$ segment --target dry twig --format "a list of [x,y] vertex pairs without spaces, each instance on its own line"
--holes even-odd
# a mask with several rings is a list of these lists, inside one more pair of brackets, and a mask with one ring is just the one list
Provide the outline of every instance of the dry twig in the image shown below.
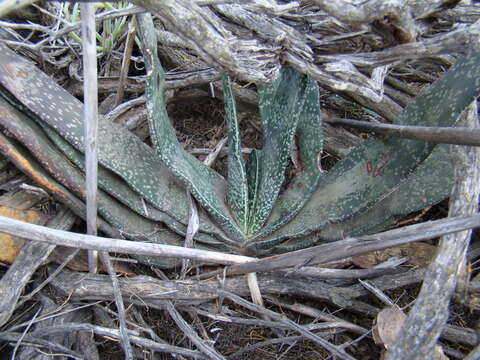
[[373,131],[382,135],[392,136],[435,143],[480,146],[480,129],[464,128],[433,127],[417,126],[411,126],[391,124],[377,123],[348,119],[335,118],[328,118],[323,120],[331,124],[357,128],[368,131]]
[[[464,261],[471,234],[470,230],[443,236],[439,246],[438,255],[428,268],[421,291],[396,341],[389,350],[387,359],[431,359],[433,355],[433,350],[443,327],[448,317],[448,306],[457,281],[457,273]],[[478,202],[480,190],[480,152],[478,148],[458,147],[452,147],[456,180],[450,202],[449,216],[454,216],[477,213],[478,209]],[[477,106],[475,101],[464,114],[464,121],[473,128],[478,128]]]
[[[54,245],[32,241],[26,243],[18,255],[14,263],[10,266],[9,270],[5,273],[0,281],[0,326],[6,323],[13,313],[17,305],[18,300],[25,287],[38,267],[46,260],[55,247]],[[54,228],[68,230],[73,225],[75,218],[69,210],[64,209],[46,225]]]

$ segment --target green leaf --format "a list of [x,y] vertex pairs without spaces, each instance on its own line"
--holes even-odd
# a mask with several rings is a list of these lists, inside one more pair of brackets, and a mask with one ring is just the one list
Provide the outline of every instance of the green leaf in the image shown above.
[[[137,213],[150,220],[163,222],[168,227],[179,234],[185,235],[187,227],[183,224],[173,219],[172,217],[153,206],[130,188],[122,179],[101,166],[98,166],[98,184],[100,188]],[[56,148],[62,151],[65,156],[84,172],[85,170],[84,155],[78,151],[47,125],[43,123],[39,123],[51,141],[55,144]],[[201,213],[200,218],[200,223],[203,230],[221,239],[226,243],[231,242],[224,232],[213,224],[205,213]],[[196,237],[197,240],[212,244],[218,244],[218,240],[213,240],[211,236],[199,232]],[[41,136],[36,131],[34,136]]]
[[438,203],[450,195],[453,184],[453,168],[449,153],[448,145],[437,145],[427,159],[419,165],[411,175],[397,186],[374,206],[366,211],[344,221],[331,224],[317,232],[317,238],[321,241],[331,241],[341,239],[347,236],[355,236],[378,231],[408,214]]
[[[41,127],[0,97],[0,110],[3,115],[0,119],[0,124],[6,129],[31,152],[47,171],[51,175],[76,195],[80,199],[85,199],[85,182],[84,173],[70,162],[60,150],[56,143],[52,143]],[[100,215],[110,224],[125,233],[148,234],[155,231],[159,220],[176,232],[182,234],[186,234],[186,227],[153,207],[145,205],[149,212],[148,216],[151,221],[137,215],[140,211],[134,212],[130,211],[132,203],[141,200],[135,199],[136,194],[120,183],[116,182],[113,184],[121,186],[120,191],[125,198],[123,202],[127,208],[103,191],[98,191],[98,210]],[[206,234],[199,235],[198,240],[211,244],[219,244],[221,242]],[[105,175],[106,169],[98,173]],[[79,205],[75,205],[74,209],[78,209]],[[84,217],[83,212],[79,216]],[[83,162],[79,165],[83,167]],[[106,178],[111,180],[111,176]]]
[[[272,245],[287,238],[301,237],[318,230],[333,222],[343,221],[352,216],[366,211],[386,196],[414,170],[432,151],[435,145],[417,141],[394,138],[388,140],[372,139],[353,150],[347,157],[342,160],[320,180],[317,190],[299,214],[288,224],[274,233],[269,237]],[[399,124],[438,126],[452,126],[457,120],[459,115],[473,100],[479,94],[480,64],[480,53],[474,52],[458,60],[456,65],[442,78],[430,87],[427,93],[418,97],[399,117]]]
[[[122,179],[100,165],[98,168],[98,184],[101,189],[107,192],[139,214],[147,218],[158,221],[165,221],[163,216],[169,216],[142,200],[141,196],[130,188]],[[85,171],[85,159],[84,155],[72,146],[50,127],[44,123],[38,122],[51,141],[55,144],[56,148],[62,151],[65,156],[77,166],[80,170]],[[38,129],[31,132],[40,137]]]
[[231,82],[228,76],[223,76],[223,87],[225,108],[226,120],[228,128],[228,172],[227,195],[227,201],[231,210],[244,232],[247,232],[248,210],[248,189],[247,178],[243,156],[241,152],[241,146],[238,121],[236,111],[235,99],[231,87]]
[[254,208],[256,202],[258,190],[259,172],[259,157],[257,149],[252,149],[252,151],[247,158],[246,167],[248,199],[248,207],[249,211],[248,214],[249,215],[247,224],[252,223],[253,212],[249,210]]
[[169,120],[166,110],[165,95],[165,74],[158,58],[157,51],[157,42],[151,14],[146,13],[138,16],[139,30],[147,73],[145,92],[147,100],[147,111],[152,142],[158,156],[176,177],[186,184],[191,193],[198,201],[232,238],[243,241],[244,235],[232,217],[224,200],[226,196],[226,184],[223,178],[211,169],[200,162],[184,150],[178,141],[175,131]]
[[[99,192],[99,209],[100,217],[98,223],[99,230],[107,234],[112,237],[125,237],[133,240],[150,241],[161,243],[167,243],[173,245],[181,245],[181,243],[172,243],[170,237],[164,238],[170,232],[158,231],[158,227],[156,223],[147,220],[136,214],[129,209],[118,204],[109,203],[109,199]],[[36,183],[65,204],[81,218],[85,216],[85,206],[80,200],[61,184],[54,180],[42,167],[25,149],[12,139],[8,139],[0,132],[0,152],[6,156],[22,171],[36,181]],[[157,266],[169,268],[176,264],[170,258],[150,257],[142,260],[150,260],[148,263],[154,262]],[[114,223],[113,228],[109,223]],[[104,219],[108,219],[108,224]]]
[[[184,225],[188,224],[188,213],[185,189],[158,158],[153,150],[126,129],[100,117],[98,131],[99,151],[98,156],[99,164],[123,179],[133,190],[156,207]],[[2,95],[7,91],[9,96],[13,96],[17,104],[21,104],[21,111],[25,107],[42,122],[47,124],[76,149],[83,152],[84,148],[83,119],[83,104],[58,85],[48,76],[36,68],[33,64],[19,56],[5,45],[0,43],[0,83],[4,88]],[[203,223],[201,231],[216,232],[215,228],[206,228],[207,224]]]
[[249,233],[253,234],[261,228],[269,215],[276,200],[285,176],[285,170],[288,162],[291,145],[297,126],[304,100],[306,85],[305,77],[292,68],[283,68],[279,77],[272,84],[259,89],[259,108],[262,121],[264,144],[262,150],[258,152],[259,169],[258,174],[258,189],[254,206],[249,210],[252,214],[249,225]]
[[304,238],[295,238],[286,240],[279,245],[280,241],[267,240],[262,242],[258,242],[249,250],[254,252],[258,255],[267,255],[271,253],[271,248],[275,243],[275,253],[293,251],[319,242],[340,240],[350,236],[357,236],[380,231],[406,215],[437,203],[449,196],[453,182],[453,169],[448,150],[448,146],[438,145],[434,149],[430,156],[417,167],[412,174],[401,182],[374,205],[365,212],[359,213],[348,219],[330,224]]
[[309,79],[305,93],[305,99],[296,131],[296,135],[300,156],[303,166],[303,172],[293,179],[288,186],[287,190],[279,196],[266,225],[260,231],[251,241],[268,235],[287,223],[296,216],[310,198],[312,194],[316,189],[322,173],[320,167],[320,159],[323,143],[323,134],[321,120],[319,92],[316,81]]
[[[175,179],[150,148],[134,135],[118,125],[100,118],[98,131],[99,151],[99,163],[122,178],[137,192],[156,206],[184,224],[188,222],[187,210],[178,204],[185,204],[186,199],[184,187],[177,185]],[[39,70],[31,63],[20,57],[3,44],[0,44],[0,82],[15,98],[37,116],[39,120],[48,124],[59,134],[79,151],[83,152],[84,148],[83,119],[83,104],[59,86],[48,76]]]

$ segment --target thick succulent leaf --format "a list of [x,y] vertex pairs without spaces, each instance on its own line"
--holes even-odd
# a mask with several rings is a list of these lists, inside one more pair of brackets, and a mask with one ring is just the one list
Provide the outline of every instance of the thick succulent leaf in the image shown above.
[[[28,152],[13,139],[9,139],[0,132],[0,152],[8,158],[19,169],[32,179],[47,192],[70,208],[79,217],[84,217],[86,212],[84,203],[75,196],[64,186],[53,179],[36,161]],[[98,220],[98,226],[99,230],[108,235],[115,238],[126,237],[133,240],[150,241],[165,244],[182,246],[182,243],[173,242],[169,232],[159,231],[156,225],[152,223],[148,224],[145,219],[131,212],[128,208],[124,208],[124,212],[120,207],[112,213],[102,207],[98,209],[101,216]],[[156,257],[139,257],[139,261],[147,264],[165,268],[171,268],[179,264],[177,259]],[[121,221],[121,227],[124,231],[117,230],[118,224],[112,226],[102,218],[104,216],[108,217],[111,221],[115,219]]]
[[[84,173],[67,160],[64,155],[49,139],[37,124],[0,97],[0,111],[2,115],[0,119],[0,124],[29,150],[41,164],[44,169],[59,182],[68,188],[78,199],[85,199],[85,182]],[[111,225],[120,231],[120,235],[132,233],[137,235],[142,234],[149,234],[155,231],[157,221],[161,221],[173,230],[181,234],[186,234],[186,227],[165,214],[152,207],[149,209],[157,212],[152,215],[154,222],[144,219],[130,210],[131,206],[126,207],[120,204],[113,198],[103,191],[98,191],[98,213]],[[199,234],[198,240],[216,245],[220,245],[219,241],[206,234]],[[76,204],[72,209],[77,211],[84,206]],[[67,206],[72,206],[72,200],[68,200]],[[80,216],[84,216],[84,212]]]
[[272,253],[271,247],[276,244],[274,253],[278,253],[297,250],[324,241],[333,241],[343,239],[349,236],[357,236],[380,231],[406,215],[437,203],[449,196],[453,182],[453,169],[448,150],[448,146],[438,145],[434,149],[430,156],[418,166],[410,176],[400,183],[368,210],[343,221],[333,223],[303,238],[293,238],[282,242],[269,240],[257,242],[250,250],[258,255],[265,255]]
[[[81,217],[85,215],[85,206],[81,200],[74,195],[64,186],[53,179],[17,141],[7,138],[4,134],[0,132],[0,153],[10,160],[17,168],[34,180],[37,185],[41,187],[55,198],[65,204],[77,215]],[[119,236],[119,232],[117,231],[104,221],[100,219],[99,224],[99,229],[111,236]]]
[[285,169],[287,165],[292,142],[297,126],[304,100],[305,91],[307,82],[305,77],[292,68],[284,68],[278,78],[272,84],[259,89],[259,106],[262,123],[264,143],[262,150],[258,152],[258,158],[259,168],[257,181],[258,185],[254,207],[249,210],[252,214],[249,225],[249,233],[252,234],[256,232],[262,227],[270,213],[275,202],[285,177]]
[[[151,205],[149,201],[145,200],[128,186],[122,179],[100,165],[98,171],[98,184],[100,188],[134,211],[150,220],[161,221],[168,227],[179,234],[185,235],[187,227],[170,216]],[[49,126],[41,121],[38,123],[55,146],[59,150],[72,162],[80,169],[84,172],[85,168],[84,155],[73,147]],[[220,239],[225,243],[235,245],[222,230],[213,225],[207,215],[202,212],[200,216],[200,221],[203,230],[210,233]],[[206,243],[215,244],[219,242],[207,234],[201,232],[196,235],[195,239]],[[40,132],[33,131],[34,136],[40,136]]]
[[[342,221],[358,213],[365,212],[388,194],[413,171],[431,152],[435,145],[416,141],[393,138],[388,140],[372,139],[353,150],[347,157],[342,160],[325,176],[321,180],[315,193],[299,214],[288,224],[271,235],[271,240],[275,242],[287,238],[304,236],[333,222]],[[427,93],[418,97],[399,117],[398,123],[411,125],[452,126],[457,120],[459,115],[479,93],[480,81],[480,52],[474,52],[459,59],[454,67],[442,78],[430,87]]]
[[[168,227],[180,235],[185,235],[187,227],[170,216],[153,206],[146,200],[132,190],[122,179],[106,169],[100,166],[98,169],[98,183],[100,188],[134,211],[148,219],[162,222]],[[65,156],[84,172],[84,155],[78,151],[46,124],[40,122],[40,125],[53,143],[57,149],[61,150]],[[200,222],[203,230],[208,232],[225,243],[235,245],[222,230],[213,225],[208,217],[203,211],[199,213]],[[203,232],[196,233],[195,239],[204,243],[218,245],[218,240]]]
[[[98,183],[99,187],[136,212],[141,215],[152,220],[160,221],[164,221],[168,215],[162,212],[147,202],[142,200],[141,196],[130,188],[122,179],[100,165],[98,168]],[[83,172],[85,171],[85,161],[84,156],[81,152],[77,150],[65,140],[49,126],[43,123],[39,122],[39,124],[45,133],[55,146],[58,149]],[[36,136],[40,136],[40,130],[37,128],[31,130]]]
[[321,117],[320,98],[318,85],[316,81],[308,78],[305,94],[305,100],[301,113],[296,133],[298,140],[298,146],[303,167],[305,172],[313,171],[317,173],[320,172],[320,157],[323,145],[323,133]]
[[228,128],[228,172],[227,195],[227,201],[231,210],[244,232],[247,232],[248,210],[248,190],[247,177],[245,168],[245,164],[241,150],[239,127],[236,111],[235,99],[231,86],[231,82],[228,76],[223,76],[223,88],[226,120]]
[[[84,217],[85,213],[84,204],[67,189],[61,184],[55,181],[23,148],[13,141],[8,139],[0,132],[0,152],[6,156],[22,171],[36,181],[36,183],[65,204],[80,217]],[[126,208],[123,214],[121,208],[117,208],[118,212],[110,213],[101,206],[99,204],[99,212],[102,216],[99,220],[99,229],[112,237],[120,237],[124,235],[131,239],[146,240],[146,234],[148,234],[148,240],[161,243],[165,243],[163,237],[166,232],[159,232],[154,223],[147,221]],[[175,266],[176,262],[168,258],[151,257],[147,259],[141,259],[146,262],[153,263],[158,266],[168,268]],[[106,215],[112,222],[119,214],[124,231],[118,231],[102,219]],[[166,240],[170,241],[172,239],[168,238]]]
[[247,223],[248,224],[252,223],[253,212],[249,209],[253,209],[255,205],[258,191],[259,171],[259,157],[257,149],[253,149],[249,155],[247,159],[246,166],[247,184],[248,198],[248,208],[249,210],[248,215],[249,217]]
[[[101,119],[99,123],[99,162],[106,167],[125,179],[133,188],[161,209],[165,208],[178,220],[186,223],[188,218],[186,209],[171,203],[171,199],[177,199],[177,191],[183,203],[185,192],[183,187],[176,185],[175,179],[156,157],[151,149],[126,130],[117,125]],[[83,151],[84,145],[83,124],[82,120],[83,108],[82,104],[32,64],[19,56],[2,44],[0,44],[0,82],[15,98],[35,114],[42,121],[48,124],[78,150]],[[170,196],[162,196],[167,194],[166,188]]]
[[[134,190],[156,207],[169,215],[175,220],[184,224],[188,223],[188,215],[185,189],[158,158],[152,149],[143,143],[134,135],[120,126],[100,117],[99,122],[99,164],[110,170],[124,180]],[[4,88],[3,93],[7,90],[19,103],[26,107],[41,121],[50,126],[79,151],[84,151],[83,117],[83,105],[76,99],[28,61],[19,56],[4,44],[0,44],[0,83]],[[215,228],[206,228],[210,225],[201,223],[201,229],[210,232],[215,232]]]
[[208,212],[223,228],[229,234],[235,239],[240,240],[244,238],[243,233],[237,225],[224,201],[226,192],[226,184],[223,178],[214,171],[200,162],[193,156],[185,151],[177,139],[175,130],[171,124],[166,110],[165,93],[165,74],[157,54],[157,42],[151,14],[146,13],[138,16],[139,24],[139,33],[141,40],[143,54],[147,72],[145,91],[147,102],[147,111],[152,142],[158,156],[177,178],[186,184],[191,193]]
[[388,194],[376,204],[365,212],[357,215],[342,222],[331,224],[321,230],[316,234],[316,238],[321,241],[333,241],[349,236],[355,236],[378,231],[406,215],[435,204],[445,199],[450,195],[453,184],[453,166],[450,158],[448,145],[437,145],[427,159],[415,169],[413,173],[405,180],[399,184]]
[[320,167],[320,158],[323,142],[323,134],[321,120],[319,90],[316,81],[309,79],[305,93],[305,101],[301,113],[296,132],[296,137],[303,167],[303,171],[290,182],[286,191],[280,195],[265,226],[258,233],[255,238],[265,237],[287,223],[296,216],[310,198],[312,194],[316,189],[322,173]]

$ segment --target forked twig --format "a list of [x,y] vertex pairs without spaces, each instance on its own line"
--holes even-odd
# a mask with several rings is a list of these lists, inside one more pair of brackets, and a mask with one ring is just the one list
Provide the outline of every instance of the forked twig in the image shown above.
[[224,360],[225,358],[213,348],[205,343],[195,331],[185,320],[177,310],[170,300],[167,304],[167,310],[170,315],[177,325],[190,340],[205,354],[211,359],[220,360]]
[[11,357],[12,360],[15,360],[16,354],[24,338],[28,332],[30,328],[33,324],[36,318],[40,313],[42,309],[42,307],[41,306],[30,320],[27,325],[21,336],[16,343]]
[[234,294],[223,290],[219,290],[220,293],[235,303],[252,311],[266,315],[269,317],[287,325],[292,329],[314,342],[325,348],[327,350],[341,359],[354,360],[354,358],[343,350],[325,340],[291,320],[285,319],[282,315],[254,304]]
[[75,249],[72,253],[67,256],[64,260],[46,279],[27,295],[22,298],[17,304],[16,306],[17,308],[22,305],[40,291],[58,274],[62,271],[65,266],[69,264],[69,263],[80,251],[80,249]]
[[100,252],[100,256],[106,268],[112,282],[112,287],[116,305],[117,307],[120,333],[120,337],[123,349],[125,353],[125,358],[128,360],[134,360],[132,349],[128,335],[128,329],[126,323],[126,317],[124,304],[122,296],[118,279],[116,273],[114,269],[108,252],[103,251]]

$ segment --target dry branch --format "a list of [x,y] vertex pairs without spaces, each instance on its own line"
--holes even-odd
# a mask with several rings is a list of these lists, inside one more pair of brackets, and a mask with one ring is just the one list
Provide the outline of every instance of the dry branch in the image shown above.
[[410,126],[369,122],[350,119],[336,118],[328,118],[323,121],[336,125],[343,125],[369,131],[370,130],[383,135],[392,136],[435,143],[480,146],[480,129],[462,128],[432,127],[420,126]]
[[197,249],[190,249],[176,246],[116,239],[86,235],[51,229],[42,226],[38,226],[4,217],[0,217],[0,231],[8,234],[12,234],[19,237],[69,247],[132,254],[167,257],[182,258],[186,258],[203,262],[226,264],[241,263],[255,259],[250,257]]
[[[89,324],[67,324],[69,325],[57,326],[49,328],[43,328],[41,332],[35,333],[34,331],[35,338],[41,338],[46,336],[50,336],[55,334],[76,331],[92,331],[98,335],[120,339],[120,334],[118,330]],[[128,335],[132,343],[160,352],[166,353],[183,355],[197,359],[207,359],[204,355],[197,351],[182,348],[157,342],[134,335]],[[5,337],[14,337],[11,333],[6,332],[4,333],[0,333],[0,338]]]
[[129,339],[127,330],[125,309],[124,302],[122,296],[118,279],[108,252],[102,251],[100,254],[101,259],[104,264],[106,268],[112,283],[113,294],[117,308],[118,313],[120,338],[123,349],[127,360],[133,360],[133,353],[131,345]]
[[[296,266],[302,266],[312,264],[320,264],[342,259],[352,256],[418,241],[430,239],[443,235],[453,233],[459,231],[480,227],[480,214],[466,216],[460,216],[422,223],[395,229],[381,233],[342,240],[284,254],[270,257],[242,264],[232,266],[226,269],[228,275],[270,271]],[[0,222],[0,229],[3,227]],[[208,274],[202,276],[208,276]]]
[[[142,306],[147,306],[159,309],[165,309],[166,301],[174,301],[177,306],[195,305],[202,304],[221,297],[218,291],[222,289],[243,296],[249,296],[250,292],[246,279],[242,277],[229,277],[220,283],[215,279],[199,281],[193,279],[181,281],[158,280],[147,276],[137,276],[133,278],[119,278],[123,298],[127,301]],[[294,277],[286,276],[282,273],[269,273],[258,275],[258,282],[263,295],[284,295],[299,296],[328,302],[347,309],[369,316],[375,316],[380,309],[357,299],[368,294],[368,291],[361,285],[340,286],[337,284],[307,277]],[[107,276],[101,275],[90,276],[64,271],[51,281],[51,285],[66,296],[70,296],[74,300],[113,300],[113,292],[111,284]],[[385,276],[370,280],[371,284],[382,290],[389,290],[418,283],[423,279],[424,269],[417,269],[400,274]]]
[[439,55],[453,53],[464,53],[468,48],[469,44],[473,43],[478,37],[480,33],[480,22],[477,22],[469,26],[464,27],[445,33],[439,34],[431,38],[416,42],[411,42],[399,45],[379,51],[364,53],[347,54],[325,55],[318,55],[316,59],[319,63],[343,60],[351,63],[357,66],[372,68],[387,64],[391,64],[408,59]]
[[24,334],[16,332],[0,332],[0,340],[7,342],[17,342],[21,340],[21,345],[33,346],[47,349],[62,354],[66,355],[73,359],[80,360],[84,359],[82,355],[79,352],[73,351],[59,344],[50,341],[44,340],[39,337],[35,337],[28,334]]
[[390,275],[404,272],[407,270],[399,267],[388,267],[376,268],[374,267],[366,269],[333,269],[308,266],[300,267],[302,268],[283,271],[286,276],[293,276],[309,277],[313,279],[365,279],[372,278],[384,275]]
[[[443,236],[441,240],[437,256],[428,268],[420,294],[406,321],[397,339],[388,352],[387,359],[433,359],[433,351],[443,326],[447,320],[449,303],[457,282],[457,274],[464,261],[471,235],[471,230]],[[456,181],[451,195],[449,216],[454,216],[477,213],[480,188],[480,152],[479,148],[457,147],[452,147]],[[474,102],[463,115],[463,121],[473,128],[478,128],[478,118],[476,102]]]
[[172,302],[168,301],[166,306],[168,311],[170,315],[177,325],[190,340],[210,359],[219,360],[224,360],[225,358],[214,349],[210,346],[205,343],[198,335],[192,327],[187,322],[176,309]]
[[[31,241],[26,243],[9,269],[3,276],[0,281],[0,327],[8,321],[16,307],[17,302],[25,287],[38,267],[46,260],[56,245]],[[58,229],[63,229],[68,230],[73,225],[75,218],[73,214],[67,210],[62,210],[58,215],[47,224],[47,226]]]
[[[98,166],[98,152],[97,148],[98,120],[97,66],[96,51],[96,42],[95,9],[93,3],[81,3],[82,25],[83,55],[84,87],[84,100],[85,104],[83,118],[85,142],[85,149],[86,204],[86,212],[87,234],[97,236],[97,188]],[[98,271],[98,253],[95,251],[88,251],[88,258],[89,270],[94,273]]]
[[238,76],[247,81],[254,82],[258,84],[271,82],[278,75],[280,68],[278,57],[279,48],[259,41],[255,39],[246,40],[237,38],[228,30],[218,17],[213,14],[209,9],[203,8],[189,1],[183,0],[170,0],[159,2],[148,0],[135,0],[134,3],[141,6],[162,18],[176,34],[189,42],[191,47],[208,63],[212,66],[234,76]]
[[[276,321],[272,321],[256,319],[252,318],[249,319],[225,315],[226,314],[218,314],[200,309],[195,308],[194,311],[200,315],[219,322],[232,323],[244,325],[253,326],[265,327],[273,329],[280,329],[287,330],[292,329],[290,325]],[[320,323],[314,323],[303,325],[306,329],[312,331],[332,329],[336,328],[343,329],[350,329],[356,325],[351,324],[351,325],[345,322],[340,320],[341,321],[335,321]],[[368,332],[365,329],[362,334]]]

